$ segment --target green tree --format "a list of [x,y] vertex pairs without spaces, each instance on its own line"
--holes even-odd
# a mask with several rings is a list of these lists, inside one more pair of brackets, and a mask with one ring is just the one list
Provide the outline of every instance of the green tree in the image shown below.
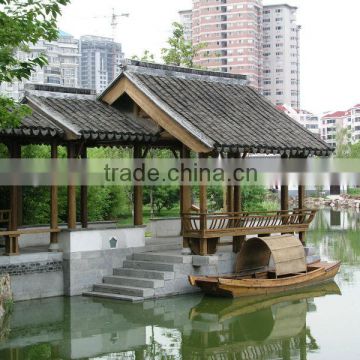
[[352,158],[358,158],[356,159],[360,158],[360,142],[357,142],[357,143],[350,145],[350,152],[349,157]]
[[132,58],[133,60],[137,60],[147,62],[155,62],[155,58],[154,54],[149,51],[150,50],[145,50],[141,56],[133,55]]
[[168,48],[164,48],[161,50],[162,54],[162,58],[165,64],[173,64],[179,66],[194,67],[193,59],[196,57],[199,51],[207,46],[204,42],[193,46],[192,42],[185,40],[184,33],[184,28],[180,23],[175,22],[171,25],[173,26],[172,33],[172,37],[169,38],[167,42],[170,47]]
[[344,158],[348,157],[350,153],[350,149],[349,140],[348,138],[349,132],[347,128],[342,128],[337,130],[336,137],[336,157],[339,158]]
[[178,186],[158,186],[154,187],[148,186],[144,188],[144,204],[147,205],[149,204],[152,208],[152,212],[158,216],[161,214],[161,210],[164,209],[170,210],[176,206],[179,202],[180,195],[180,191]]
[[[51,41],[56,40],[58,36],[58,31],[56,23],[58,17],[61,13],[60,6],[69,4],[70,0],[0,0],[0,83],[5,82],[11,82],[15,80],[29,79],[33,70],[38,66],[42,67],[47,64],[47,58],[42,54],[25,60],[17,58],[16,53],[18,49],[24,51],[28,51],[28,45],[37,43],[41,39]],[[0,127],[17,126],[22,118],[30,113],[30,109],[24,105],[18,104],[14,100],[0,95]]]

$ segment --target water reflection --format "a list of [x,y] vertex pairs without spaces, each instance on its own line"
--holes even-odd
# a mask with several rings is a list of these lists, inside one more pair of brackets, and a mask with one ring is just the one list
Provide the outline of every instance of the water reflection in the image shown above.
[[124,359],[257,359],[305,359],[307,350],[317,348],[316,342],[306,325],[306,316],[309,311],[317,311],[312,298],[332,294],[339,294],[340,290],[334,282],[299,292],[270,298],[266,297],[253,300],[234,300],[210,298],[200,296],[185,296],[136,304],[124,303],[78,297],[69,299],[55,298],[46,300],[17,303],[9,324],[11,331],[7,341],[0,344],[0,359],[62,359],[107,358]]
[[[317,355],[329,354],[334,350],[325,335],[330,331],[323,324],[337,306],[341,306],[341,315],[336,324],[344,317],[348,326],[356,315],[357,308],[350,309],[353,300],[348,291],[359,297],[359,279],[360,239],[356,234],[360,227],[359,214],[349,212],[345,214],[338,215],[326,210],[319,213],[308,236],[308,242],[321,250],[322,257],[339,260],[344,263],[341,274],[337,278],[337,282],[347,295],[340,297],[340,288],[333,282],[293,293],[238,300],[204,297],[200,294],[148,301],[137,304],[79,297],[73,298],[56,298],[16,303],[14,312],[5,326],[10,330],[6,340],[0,340],[0,360],[81,359],[180,359],[185,360],[216,359],[309,359]],[[358,350],[354,346],[353,355]],[[0,330],[7,335],[6,329]]]

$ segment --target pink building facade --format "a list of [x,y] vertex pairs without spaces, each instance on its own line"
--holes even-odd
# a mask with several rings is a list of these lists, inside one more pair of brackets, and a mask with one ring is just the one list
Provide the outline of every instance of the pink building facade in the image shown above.
[[247,75],[249,84],[259,91],[263,90],[262,89],[262,15],[263,9],[261,0],[193,0],[192,40],[194,45],[205,42],[208,46],[200,51],[195,63],[205,68],[238,74],[242,74]]

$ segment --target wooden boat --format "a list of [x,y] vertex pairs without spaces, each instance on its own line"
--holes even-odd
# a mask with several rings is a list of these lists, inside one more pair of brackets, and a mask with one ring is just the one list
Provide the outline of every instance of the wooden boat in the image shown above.
[[292,235],[283,235],[260,238],[258,237],[247,240],[243,246],[237,257],[235,274],[216,276],[189,276],[189,280],[191,285],[200,287],[205,293],[219,296],[234,297],[244,297],[280,293],[286,291],[298,289],[322,283],[333,280],[340,267],[340,262],[329,262],[319,261],[309,264],[306,263],[305,249],[299,239]]

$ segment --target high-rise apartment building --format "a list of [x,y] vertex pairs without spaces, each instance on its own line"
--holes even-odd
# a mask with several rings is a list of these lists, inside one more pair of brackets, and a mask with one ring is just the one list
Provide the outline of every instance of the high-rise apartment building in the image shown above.
[[102,92],[120,71],[120,67],[121,61],[124,57],[121,44],[114,41],[110,38],[95,36],[82,36],[80,39],[81,63],[81,87],[92,89],[98,93]]
[[263,94],[276,105],[288,105],[295,109],[300,109],[300,64],[299,41],[300,26],[296,22],[296,14],[297,8],[286,4],[274,5],[264,6],[263,13]]
[[184,37],[186,41],[192,41],[192,9],[188,10],[179,11],[180,21],[184,28]]
[[79,61],[80,63],[79,42],[73,36],[64,32],[60,31],[58,40],[50,42],[41,40],[34,45],[32,44],[29,45],[29,52],[17,51],[17,57],[21,60],[25,60],[37,57],[42,53],[48,58],[48,64],[42,68],[39,66],[31,75],[30,80],[16,81],[9,83],[0,83],[0,93],[18,100],[22,98],[24,91],[24,85],[29,82],[39,84],[52,84],[70,87],[75,87],[79,85]]
[[247,75],[249,84],[258,90],[262,90],[262,17],[263,9],[261,0],[193,0],[192,23],[192,36],[193,44],[206,43],[207,47],[201,50],[195,61],[196,64],[208,69]]

